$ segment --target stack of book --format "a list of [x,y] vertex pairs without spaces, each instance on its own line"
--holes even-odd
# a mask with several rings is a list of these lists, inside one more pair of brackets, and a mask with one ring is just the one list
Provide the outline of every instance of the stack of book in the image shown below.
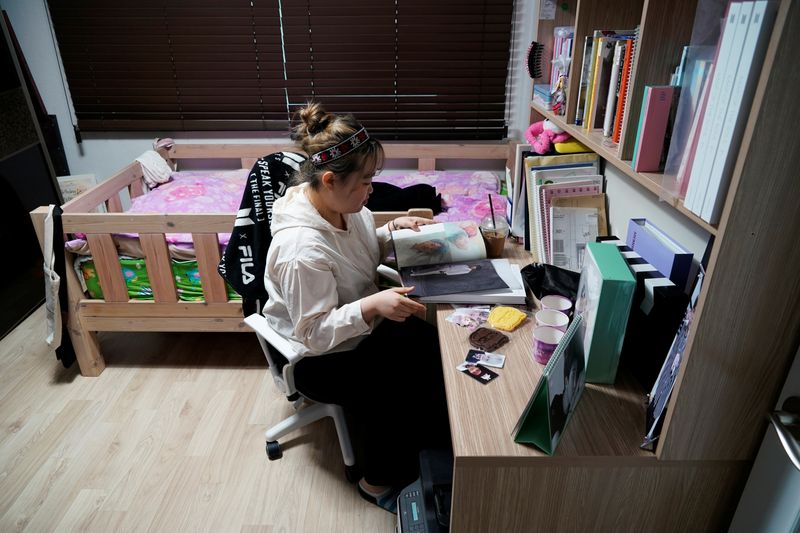
[[[620,362],[639,382],[645,390],[651,389],[678,329],[689,299],[684,289],[688,272],[692,262],[692,254],[679,246],[646,220],[634,219],[629,222],[627,242],[610,237],[603,241],[617,246],[636,280],[636,286],[621,353]],[[671,269],[666,275],[651,263],[658,262],[662,269]],[[679,286],[668,277],[670,273],[683,283]],[[636,251],[628,243],[637,247]]]
[[732,2],[729,6],[722,33],[718,44],[713,74],[705,96],[695,115],[689,142],[685,150],[678,178],[679,185],[686,190],[684,206],[708,222],[716,225],[718,221],[750,108],[776,14],[776,4],[765,0],[753,2]]
[[595,30],[592,35],[585,38],[583,50],[581,76],[576,113],[576,124],[581,125],[587,130],[602,129],[604,135],[614,142],[619,142],[627,104],[631,71],[635,58],[635,52],[638,30]]
[[549,263],[578,272],[581,270],[586,244],[593,241],[599,235],[607,235],[606,201],[603,192],[603,176],[599,174],[599,161],[596,153],[549,156],[529,155],[522,158],[520,174],[525,177],[520,184],[523,190],[514,192],[520,195],[519,201],[527,207],[523,222],[525,248],[531,251],[535,260],[542,263]]

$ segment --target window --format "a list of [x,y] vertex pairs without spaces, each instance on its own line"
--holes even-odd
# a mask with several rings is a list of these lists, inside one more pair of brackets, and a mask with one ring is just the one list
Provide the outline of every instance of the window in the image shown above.
[[321,101],[332,112],[353,112],[375,136],[385,139],[498,139],[505,136],[506,76],[508,67],[513,0],[378,0],[300,1],[278,0],[122,0],[114,3],[49,0],[50,9],[80,129],[91,131],[128,130],[286,130],[292,113],[310,99]]

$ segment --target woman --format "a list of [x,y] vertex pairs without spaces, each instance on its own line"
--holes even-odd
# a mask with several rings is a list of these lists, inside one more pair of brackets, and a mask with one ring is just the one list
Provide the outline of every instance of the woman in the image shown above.
[[[311,157],[300,166],[294,185],[274,204],[271,226],[273,238],[267,257],[265,285],[270,296],[263,312],[272,327],[290,342],[298,352],[306,355],[295,367],[295,382],[298,390],[314,401],[339,404],[352,416],[361,432],[363,478],[358,482],[361,496],[393,512],[397,492],[416,477],[420,448],[447,445],[449,435],[437,335],[434,327],[412,315],[423,312],[424,306],[406,297],[413,287],[378,290],[375,284],[376,271],[391,230],[406,228],[418,231],[418,227],[434,221],[416,217],[399,217],[376,230],[371,212],[364,207],[372,189],[371,180],[384,161],[383,147],[351,116],[329,114],[318,104],[310,104],[299,112],[300,120],[291,137]],[[396,371],[401,362],[417,369],[412,373]],[[416,353],[414,361],[408,361],[408,353]]]

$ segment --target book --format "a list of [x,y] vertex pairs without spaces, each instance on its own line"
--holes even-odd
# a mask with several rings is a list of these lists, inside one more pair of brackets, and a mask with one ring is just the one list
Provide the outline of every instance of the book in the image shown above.
[[613,132],[613,126],[619,89],[620,74],[624,58],[625,50],[627,41],[619,41],[615,42],[614,54],[610,79],[603,126],[603,136],[610,137]]
[[584,320],[577,315],[568,328],[552,355],[526,406],[512,431],[512,436],[517,443],[533,444],[549,455],[553,455],[576,408],[585,387],[586,376],[584,347],[582,340],[584,333]]
[[551,247],[552,257],[551,264],[577,272],[581,271],[586,244],[595,240],[598,234],[598,212],[597,208],[561,207],[553,206],[550,214],[551,222]]
[[626,45],[625,56],[621,72],[621,78],[619,94],[619,101],[616,112],[612,137],[612,143],[619,143],[629,95],[629,84],[633,63],[636,38],[626,39]]
[[586,382],[614,384],[615,379],[635,287],[635,280],[617,247],[610,244],[590,242],[587,246],[580,278],[575,309],[575,314],[582,316],[585,322],[585,333],[583,337],[584,351],[586,355]]
[[593,39],[591,36],[586,36],[584,42],[582,60],[582,64],[578,96],[576,106],[575,125],[582,125],[583,121],[589,82],[589,78],[591,74],[591,58]]
[[684,198],[687,196],[687,192],[689,180],[689,174],[693,165],[698,142],[699,134],[704,118],[707,105],[707,100],[711,84],[709,81],[713,74],[714,67],[713,63],[708,63],[707,70],[703,69],[698,75],[700,78],[705,72],[705,77],[701,79],[702,88],[699,98],[695,107],[691,126],[687,140],[685,150],[682,156],[677,175],[677,191],[679,197]]
[[598,236],[608,236],[608,220],[606,206],[606,195],[602,193],[592,195],[573,197],[561,197],[553,198],[551,205],[553,207],[591,208],[596,209],[598,213]]
[[545,262],[552,263],[550,246],[551,230],[549,217],[552,199],[560,197],[576,197],[592,195],[601,193],[603,186],[603,178],[600,174],[595,176],[586,176],[580,179],[558,182],[549,184],[537,185],[535,191],[538,201],[536,208],[536,220],[538,231],[537,239],[539,257]]
[[673,107],[675,87],[671,86],[645,86],[641,111],[633,155],[632,166],[636,172],[656,172],[661,170],[662,156],[665,146],[665,141],[669,125],[670,114]]
[[708,179],[707,189],[700,216],[709,223],[716,224],[719,220],[722,206],[741,140],[745,123],[749,114],[754,92],[769,39],[777,7],[774,3],[761,0],[754,4],[733,84],[731,90],[720,136]]
[[660,435],[668,402],[677,379],[685,350],[691,325],[701,290],[705,272],[701,269],[698,274],[693,291],[678,329],[654,384],[647,398],[648,402],[645,417],[645,436],[640,447],[652,450]]
[[507,287],[499,289],[480,290],[458,293],[420,297],[420,303],[484,304],[497,305],[501,304],[510,305],[522,305],[526,303],[527,294],[521,273],[520,265],[510,263],[507,259],[491,259],[490,262],[501,279],[506,283]]
[[708,180],[724,122],[725,115],[748,25],[753,6],[753,2],[734,2],[729,5],[724,29],[720,38],[706,111],[702,125],[692,167],[684,206],[691,211],[700,216],[708,187]]
[[[495,303],[488,295],[503,295],[517,303],[520,298],[515,298],[523,288],[519,271],[515,273],[507,259],[486,260],[486,246],[476,223],[471,221],[459,222],[448,222],[421,226],[418,231],[403,229],[391,232],[392,242],[399,273],[403,286],[415,286],[410,296],[419,297],[423,302],[427,298],[436,298],[435,302],[448,302]],[[462,294],[476,292],[465,300]],[[521,302],[524,303],[524,289]]]
[[637,253],[631,250],[625,242],[614,237],[599,237],[598,241],[616,245],[622,254],[636,280],[636,286],[620,359],[620,366],[626,368],[645,390],[649,390],[653,385],[680,324],[689,299],[682,287],[677,286]]
[[515,156],[513,166],[513,172],[512,189],[508,197],[511,206],[510,217],[510,231],[513,236],[520,239],[524,239],[526,231],[526,181],[524,161],[526,157],[532,154],[530,144],[516,144],[515,149]]
[[638,219],[634,218],[629,221],[626,239],[626,245],[639,254],[649,263],[684,291],[692,267],[693,254],[686,249],[649,221],[645,219]]

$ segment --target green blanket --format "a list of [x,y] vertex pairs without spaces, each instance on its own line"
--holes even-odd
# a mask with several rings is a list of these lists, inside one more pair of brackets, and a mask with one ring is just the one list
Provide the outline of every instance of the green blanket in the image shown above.
[[[153,294],[144,259],[138,258],[120,257],[121,270],[126,284],[129,298],[136,300],[153,300]],[[204,299],[197,262],[172,260],[172,270],[176,285],[179,301],[203,301]],[[93,259],[84,259],[79,264],[78,268],[83,277],[90,297],[96,299],[103,299],[103,293],[99,281]],[[226,282],[226,287],[228,298],[234,300],[241,300],[240,296]]]

